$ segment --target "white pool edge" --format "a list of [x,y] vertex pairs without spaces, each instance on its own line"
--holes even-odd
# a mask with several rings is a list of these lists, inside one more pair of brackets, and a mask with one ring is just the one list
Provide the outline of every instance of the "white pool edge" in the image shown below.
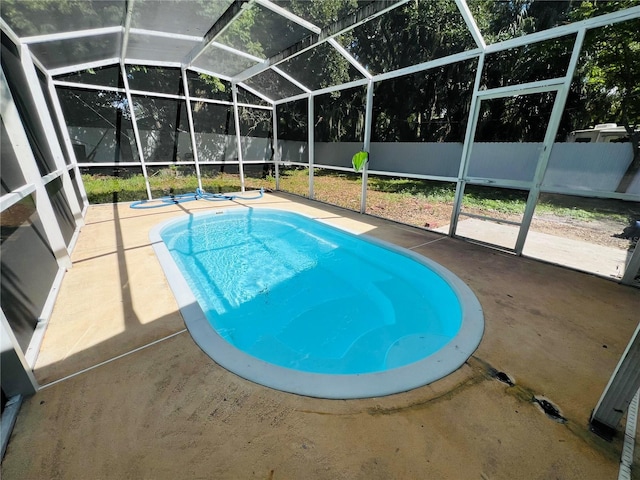
[[[402,392],[426,385],[446,376],[460,368],[478,347],[484,332],[484,318],[481,305],[472,290],[458,277],[444,267],[419,254],[393,244],[365,235],[358,235],[348,230],[324,223],[327,227],[339,230],[406,256],[429,267],[448,283],[457,295],[462,309],[462,323],[458,334],[440,350],[414,363],[382,372],[359,374],[323,374],[298,371],[269,363],[247,354],[230,344],[220,336],[210,324],[161,237],[160,232],[169,225],[185,220],[183,215],[157,224],[149,231],[149,238],[174,295],[187,328],[195,342],[207,355],[224,368],[244,378],[264,386],[295,394],[328,399],[348,399],[378,397]],[[215,209],[190,215],[196,216],[207,215],[225,210]],[[294,214],[317,220],[311,216],[296,212],[289,212]],[[270,208],[256,207],[262,210],[283,211]]]

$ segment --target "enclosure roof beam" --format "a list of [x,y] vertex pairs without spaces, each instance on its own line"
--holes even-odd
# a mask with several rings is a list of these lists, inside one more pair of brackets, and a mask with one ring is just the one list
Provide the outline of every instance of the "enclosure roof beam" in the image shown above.
[[127,7],[125,21],[123,37],[121,47],[121,53],[120,58],[122,59],[126,58],[126,54],[128,46],[129,36],[131,28],[131,24],[133,11],[133,5],[136,0],[129,0],[127,3]]
[[96,61],[66,66],[48,70],[48,73],[53,77],[87,69],[98,68],[111,65],[118,65],[120,61],[120,57],[114,57],[110,58]]
[[112,33],[119,33],[123,32],[123,27],[119,25],[117,26],[107,27],[92,29],[81,30],[66,32],[25,37],[21,38],[22,43],[26,44],[43,43],[64,40],[111,34]]
[[135,28],[130,28],[129,32],[133,34],[144,35],[156,37],[160,37],[179,40],[183,40],[195,42],[202,42],[203,37],[175,33],[164,31],[149,30],[145,29]]
[[13,31],[5,21],[4,19],[0,17],[0,30],[6,34],[17,47],[21,44],[21,40],[19,36]]
[[125,93],[124,88],[114,87],[103,85],[98,85],[66,81],[62,80],[52,80],[54,85],[55,86],[68,87],[68,88],[84,90],[90,90],[105,91],[114,92]]
[[486,48],[486,43],[473,15],[470,10],[465,0],[455,0],[457,6],[472,36],[477,46],[482,49]]
[[373,77],[369,71],[362,65],[341,45],[333,38],[327,40],[331,46],[341,55],[367,79],[372,79]]
[[205,35],[200,44],[193,48],[189,54],[188,53],[183,62],[186,67],[190,67],[193,62],[212,44],[217,37],[223,33],[226,28],[238,17],[240,16],[244,9],[248,7],[250,0],[235,0],[218,19]]
[[243,83],[239,82],[236,84],[241,87],[256,96],[267,102],[272,106],[275,103],[274,100],[268,97],[262,93]]
[[260,63],[264,61],[264,59],[234,48],[214,41],[211,44],[211,46],[227,51],[236,55],[244,57],[256,62],[260,62]]
[[125,65],[136,65],[153,66],[160,67],[177,68],[181,68],[183,64],[178,61],[162,61],[132,58],[128,58],[122,61]]
[[[375,82],[391,79],[452,64],[477,58],[481,54],[481,50],[477,48],[472,50],[433,60],[381,74],[375,75],[371,78]],[[311,92],[315,95],[323,94],[356,86],[366,85],[368,79],[362,79],[355,81],[318,90]],[[274,103],[279,104],[306,98],[308,94],[299,94],[293,96],[278,100]],[[276,66],[271,68],[276,71]]]
[[407,75],[444,66],[477,58],[481,53],[480,49],[476,48],[476,49],[465,51],[445,57],[439,58],[425,62],[379,74],[373,76],[373,80],[377,82]]
[[219,74],[203,68],[194,66],[192,66],[187,69],[198,73],[202,73],[207,75],[216,76],[217,78],[231,82],[232,81],[232,77],[227,75]]
[[320,28],[312,23],[307,21],[283,8],[275,4],[271,1],[267,0],[255,0],[255,4],[256,3],[266,8],[291,21],[317,34],[321,32]]
[[313,91],[300,82],[288,74],[277,67],[272,67],[272,70],[276,73],[295,85],[299,88],[308,93],[310,93]]
[[304,38],[295,44],[272,56],[260,64],[253,66],[238,74],[235,78],[239,81],[243,81],[253,76],[294,56],[301,54],[317,45],[326,41],[367,22],[392,10],[411,1],[409,0],[380,0],[368,4],[362,7],[351,14],[337,21],[321,30],[319,34],[314,33]]

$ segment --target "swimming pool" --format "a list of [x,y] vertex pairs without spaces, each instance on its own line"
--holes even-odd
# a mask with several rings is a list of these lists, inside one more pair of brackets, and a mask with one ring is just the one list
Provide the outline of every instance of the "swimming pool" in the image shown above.
[[190,332],[198,345],[219,364],[241,376],[267,386],[299,394],[327,398],[359,398],[391,394],[429,383],[450,373],[463,364],[480,342],[484,325],[481,307],[475,296],[463,282],[443,267],[415,253],[369,237],[363,238],[295,213],[269,209],[241,208],[178,218],[158,225],[149,234]]

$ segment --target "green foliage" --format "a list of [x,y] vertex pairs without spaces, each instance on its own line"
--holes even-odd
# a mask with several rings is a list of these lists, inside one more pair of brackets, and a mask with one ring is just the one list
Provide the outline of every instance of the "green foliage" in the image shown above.
[[637,33],[640,28],[640,20],[636,19],[592,30],[586,35],[579,71],[581,97],[589,103],[585,111],[590,114],[590,124],[612,121],[632,126],[640,124],[640,65],[640,38]]
[[322,28],[327,26],[332,23],[354,11],[360,6],[358,0],[323,0],[319,1],[299,0],[291,0],[290,4],[288,8],[295,14],[305,19]]
[[256,11],[253,7],[244,10],[240,16],[232,23],[229,26],[219,38],[218,42],[229,45],[252,55],[264,58],[264,50],[262,44],[252,38],[252,30],[255,25],[256,15]]
[[227,92],[227,85],[221,81],[218,77],[202,73],[197,76],[203,83],[210,87],[211,92],[215,93],[220,92]]
[[124,21],[126,3],[77,0],[58,0],[54,1],[48,0],[2,0],[2,15],[8,22],[16,33],[22,36],[28,36],[58,33],[62,24],[66,31],[82,30],[103,27],[107,25],[122,25]]

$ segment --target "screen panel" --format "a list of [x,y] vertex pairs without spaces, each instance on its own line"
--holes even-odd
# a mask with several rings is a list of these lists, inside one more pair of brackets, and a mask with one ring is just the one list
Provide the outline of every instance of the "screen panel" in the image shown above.
[[342,55],[328,42],[324,42],[313,48],[278,65],[279,68],[311,90],[316,90],[365,78],[362,74]]
[[199,162],[230,161],[237,157],[237,144],[235,136],[235,124],[233,110],[231,106],[222,105],[195,101],[191,101],[195,140]]
[[78,163],[133,162],[139,162],[139,156],[127,100],[124,93],[117,92],[73,89],[65,87],[57,87],[57,92],[76,159]]
[[181,70],[177,68],[160,67],[139,65],[126,65],[126,71],[130,89],[146,92],[153,92],[179,95],[183,93],[183,87]]
[[108,66],[82,70],[77,72],[56,76],[55,80],[65,81],[69,82],[112,87],[122,87],[122,84],[119,65],[110,65]]
[[297,95],[304,92],[303,90],[287,80],[282,76],[272,70],[268,69],[248,79],[244,82],[246,85],[273,100],[281,99]]
[[114,33],[110,34],[38,43],[30,45],[30,50],[47,69],[53,69],[77,65],[120,57],[121,51],[122,33]]
[[561,77],[565,77],[575,41],[575,34],[492,53],[485,56],[484,65],[480,86],[481,90],[496,88]]
[[258,63],[253,59],[248,58],[218,47],[214,45],[210,45],[193,61],[192,65],[203,70],[210,72],[215,75],[219,75],[231,77],[240,73]]
[[572,23],[628,8],[634,2],[618,1],[602,1],[578,2],[558,0],[530,1],[523,2],[503,1],[466,0],[469,8],[487,44],[498,42]]
[[215,40],[222,44],[261,58],[268,58],[297,42],[311,33],[310,31],[298,24],[266,8],[254,3],[248,8],[244,9],[240,16]]
[[203,37],[211,27],[234,0],[227,0],[204,1],[200,0],[136,0],[133,7],[131,26],[135,28]]
[[56,163],[48,143],[45,130],[41,122],[39,109],[29,89],[25,87],[28,83],[17,49],[11,40],[2,32],[2,42],[1,63],[14,101],[21,118],[28,140],[39,170],[43,176],[56,170]]
[[75,231],[76,225],[73,215],[69,206],[68,200],[64,192],[62,179],[59,177],[49,182],[45,187],[48,195],[58,224],[59,226],[66,245],[68,246]]
[[119,0],[67,0],[63,2],[50,1],[40,2],[17,0],[2,0],[2,17],[16,34],[20,36],[31,36],[62,32],[67,32],[123,25],[126,12],[126,3]]
[[[132,32],[129,36],[129,41],[127,45],[126,55],[126,59],[165,62],[171,62],[182,63],[186,57],[194,47],[198,46],[201,42],[180,38],[174,38],[151,35],[146,35]],[[161,4],[164,2],[157,2]]]
[[232,87],[230,82],[211,75],[190,71],[186,71],[187,75],[189,94],[191,98],[202,98],[232,102]]
[[477,46],[456,5],[455,0],[419,0],[407,3],[397,8],[337,37],[338,42],[348,51],[372,74],[379,74],[459,53]]
[[32,197],[28,196],[2,212],[0,219],[1,238],[0,249],[1,278],[0,287],[0,303],[21,348],[26,351],[58,270],[57,262],[47,242],[47,238]]
[[133,99],[139,133],[145,162],[193,162],[193,154],[185,100],[140,96],[136,95]]

